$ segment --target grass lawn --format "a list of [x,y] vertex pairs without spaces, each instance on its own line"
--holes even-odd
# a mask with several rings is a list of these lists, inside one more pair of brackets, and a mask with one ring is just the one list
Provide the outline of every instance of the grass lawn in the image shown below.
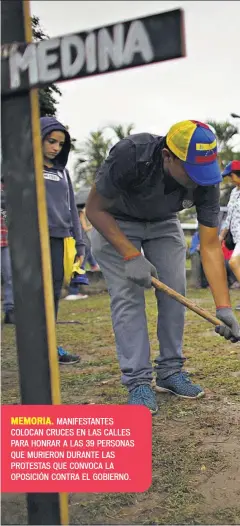
[[[194,380],[206,388],[206,397],[197,401],[181,400],[167,394],[158,395],[160,411],[153,419],[153,480],[151,488],[145,494],[74,494],[69,497],[70,524],[106,524],[143,525],[168,524],[235,525],[240,524],[240,428],[239,424],[240,394],[240,344],[232,345],[216,335],[212,326],[188,310],[185,328],[185,355],[187,359],[186,367]],[[58,341],[71,352],[81,353],[82,359],[79,365],[61,368],[62,402],[66,404],[96,403],[107,404],[126,403],[126,391],[121,385],[110,318],[109,297],[104,293],[78,302],[61,301],[59,320],[79,320],[82,325],[57,325]],[[14,330],[12,326],[4,326],[2,332],[2,404],[19,402],[18,374]],[[25,495],[2,494],[2,524],[27,524]],[[154,293],[150,290],[146,294],[150,338],[153,358],[157,355],[158,343],[156,337],[156,307]],[[213,301],[208,290],[188,290],[188,297],[214,313]],[[239,291],[231,291],[233,306],[239,301]]]

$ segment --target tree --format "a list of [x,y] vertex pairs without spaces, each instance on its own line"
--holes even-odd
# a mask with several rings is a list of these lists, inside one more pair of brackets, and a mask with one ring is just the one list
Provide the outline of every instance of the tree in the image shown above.
[[[240,152],[234,151],[231,142],[233,137],[235,137],[239,132],[238,128],[227,121],[222,122],[212,121],[208,120],[207,124],[214,128],[217,140],[218,152],[219,165],[221,170],[231,161],[236,159],[240,159]],[[220,186],[220,202],[222,206],[226,206],[228,202],[231,191],[233,187],[231,181],[225,179]]]
[[[58,87],[54,84],[38,90],[39,100],[40,113],[40,117],[47,116],[51,117],[55,117],[57,112],[57,105],[59,101],[55,98],[55,95],[61,96],[62,94]],[[39,18],[34,15],[31,20],[32,21],[32,25],[33,41],[38,42],[49,38],[41,28]],[[71,137],[71,151],[75,151],[76,147],[76,139]],[[69,130],[69,126],[66,126],[66,129]]]
[[[95,179],[96,173],[106,158],[111,148],[116,141],[116,138],[120,140],[129,135],[134,127],[134,125],[130,124],[125,127],[121,125],[115,125],[107,126],[95,132],[91,132],[89,137],[79,148],[75,147],[75,152],[78,157],[75,166],[75,170],[74,185],[76,189],[83,184],[87,186],[91,186]],[[108,128],[114,131],[115,138],[105,138],[104,131]]]
[[120,124],[118,125],[113,125],[109,126],[114,132],[117,139],[119,140],[123,139],[131,134],[131,133],[134,128],[134,124],[130,123],[132,124],[127,125],[125,129],[124,126]]
[[221,170],[225,167],[227,163],[234,159],[235,153],[230,143],[232,139],[235,135],[239,133],[238,128],[227,121],[223,122],[209,121],[206,123],[213,127],[217,138],[218,152],[218,156],[220,163]]
[[[40,115],[41,117],[46,116],[55,116],[56,114],[58,101],[56,97],[61,96],[61,92],[58,87],[54,84],[45,88],[39,89],[39,97]],[[39,18],[33,15],[32,20],[33,41],[38,42],[50,38],[45,34],[40,25]]]
[[75,164],[75,170],[74,185],[76,189],[83,183],[87,186],[91,186],[94,182],[96,173],[106,158],[110,149],[112,144],[110,139],[105,139],[102,130],[98,130],[95,132],[91,132],[89,137],[79,148],[75,148],[75,153],[79,156]]
[[238,133],[238,128],[227,121],[222,122],[212,121],[209,120],[207,124],[214,128],[215,133],[218,141],[218,149],[221,151],[226,147],[234,135]]

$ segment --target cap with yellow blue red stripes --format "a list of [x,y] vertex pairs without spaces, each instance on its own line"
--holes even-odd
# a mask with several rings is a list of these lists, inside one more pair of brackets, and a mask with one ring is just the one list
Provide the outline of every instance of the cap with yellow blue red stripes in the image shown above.
[[207,124],[194,120],[188,120],[177,123],[171,127],[166,137],[166,143],[169,148],[182,162],[184,168],[189,177],[196,183],[201,186],[209,186],[217,184],[221,182],[222,178],[219,165],[217,159],[217,144],[216,137]]

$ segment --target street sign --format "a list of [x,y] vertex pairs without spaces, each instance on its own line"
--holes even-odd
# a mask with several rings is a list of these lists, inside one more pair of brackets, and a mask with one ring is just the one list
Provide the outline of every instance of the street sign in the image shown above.
[[2,60],[2,96],[17,92],[23,92],[35,87],[42,87],[49,84],[66,80],[82,78],[135,67],[178,58],[185,56],[185,47],[183,13],[181,9],[171,11],[119,23],[79,33],[71,34],[42,41],[38,43],[12,43],[8,45],[2,46],[1,52]]

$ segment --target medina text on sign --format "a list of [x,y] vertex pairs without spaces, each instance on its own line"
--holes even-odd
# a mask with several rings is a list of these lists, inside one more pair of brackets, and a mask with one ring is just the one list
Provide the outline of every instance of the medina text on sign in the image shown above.
[[85,77],[148,64],[185,56],[185,50],[183,28],[183,11],[178,9],[172,11],[108,26],[77,34],[72,34],[35,43],[25,44],[15,44],[11,47],[2,47],[2,96],[15,92],[24,91],[34,87],[38,87],[65,80]]

